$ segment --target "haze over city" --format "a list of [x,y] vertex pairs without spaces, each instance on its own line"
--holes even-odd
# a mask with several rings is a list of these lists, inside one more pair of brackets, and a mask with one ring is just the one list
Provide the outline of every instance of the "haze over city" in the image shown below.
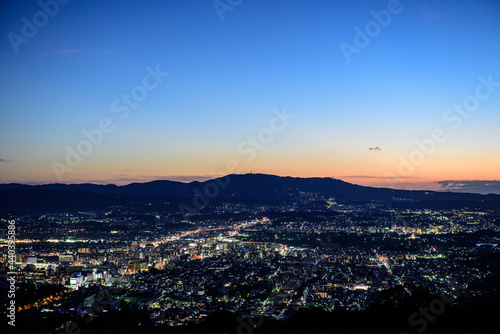
[[145,6],[140,2],[67,2],[45,10],[36,2],[5,1],[1,4],[0,83],[2,109],[0,127],[0,183],[107,183],[124,184],[161,179],[188,181],[208,179],[236,172],[254,172],[297,177],[332,177],[363,185],[412,189],[456,190],[499,193],[500,58],[500,8],[496,1],[469,1],[367,1],[332,2],[276,1],[234,1],[232,5],[222,1],[154,2]]

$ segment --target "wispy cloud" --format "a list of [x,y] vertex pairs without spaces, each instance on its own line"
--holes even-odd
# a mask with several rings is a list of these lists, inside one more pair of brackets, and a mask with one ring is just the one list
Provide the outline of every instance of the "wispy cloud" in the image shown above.
[[430,3],[425,3],[421,6],[420,10],[420,14],[423,19],[428,22],[432,22],[437,20],[446,15],[446,13],[437,11],[428,4]]
[[[59,50],[55,50],[55,51],[44,54],[42,55],[47,56],[62,56],[66,55],[75,54],[83,52],[82,50],[74,49],[63,49]],[[109,54],[119,52],[115,49],[110,48],[112,49],[97,50],[96,53],[105,54]]]
[[500,181],[496,180],[445,180],[436,182],[440,186],[440,190],[444,190],[458,192],[464,192],[486,194],[492,193],[496,194],[500,194]]
[[342,178],[353,178],[370,179],[386,179],[386,177],[384,176],[380,176],[362,175],[348,175],[346,176],[342,176]]
[[0,157],[0,162],[3,163],[7,163],[11,162],[11,160],[1,159]]
[[56,51],[56,55],[64,55],[69,54],[78,53],[81,51],[74,49],[62,49],[64,50],[60,50]]
[[[387,176],[367,175],[346,175],[339,178],[344,179],[359,180],[361,183],[361,180],[366,180],[371,184],[375,184],[386,187],[388,186],[387,181]],[[423,182],[424,178],[415,176],[408,176],[408,177],[393,179],[392,182],[396,184],[424,184]],[[368,180],[374,180],[371,182]]]

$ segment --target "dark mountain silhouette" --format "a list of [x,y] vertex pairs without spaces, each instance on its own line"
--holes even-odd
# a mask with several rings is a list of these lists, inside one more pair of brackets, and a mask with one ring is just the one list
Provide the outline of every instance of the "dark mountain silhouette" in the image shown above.
[[29,214],[38,213],[61,212],[90,211],[100,211],[108,209],[110,206],[129,203],[130,199],[123,196],[109,195],[105,195],[81,191],[68,191],[44,189],[22,189],[0,189],[0,214]]
[[5,213],[62,211],[66,209],[103,209],[112,205],[125,204],[135,198],[136,201],[144,201],[149,198],[164,197],[183,199],[187,203],[191,203],[191,199],[197,198],[200,203],[227,201],[264,201],[311,202],[333,198],[338,202],[385,202],[400,206],[443,208],[456,205],[486,208],[500,208],[500,195],[484,195],[468,193],[399,190],[384,188],[367,187],[348,183],[341,180],[330,178],[308,178],[286,177],[263,174],[233,174],[203,182],[198,181],[187,183],[163,180],[119,186],[115,185],[77,184],[54,184],[38,185],[6,184],[0,185],[0,213]]
[[106,195],[122,195],[148,197],[163,196],[187,197],[187,193],[183,196],[186,189],[188,189],[185,183],[173,181],[161,180],[144,183],[132,183],[128,185],[120,186],[114,185],[114,184],[102,185],[87,183],[79,184],[59,184],[59,183],[40,185],[28,185],[13,183],[0,185],[0,189],[25,189],[48,190],[73,191],[81,191]]

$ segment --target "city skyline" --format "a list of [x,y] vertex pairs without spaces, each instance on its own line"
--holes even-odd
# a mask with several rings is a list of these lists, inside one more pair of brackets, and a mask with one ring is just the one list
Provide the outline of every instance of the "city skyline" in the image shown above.
[[125,184],[162,179],[185,181],[203,180],[236,172],[251,172],[300,177],[334,177],[352,183],[370,186],[438,190],[484,189],[488,183],[498,186],[500,158],[498,154],[500,116],[499,7],[494,1],[465,1],[458,7],[454,1],[358,1],[354,3],[279,1],[271,3],[259,1],[157,3],[145,6],[139,2],[44,2],[20,3],[12,1],[2,4],[0,64],[3,75],[0,80],[2,112],[0,130],[0,183],[74,183]]

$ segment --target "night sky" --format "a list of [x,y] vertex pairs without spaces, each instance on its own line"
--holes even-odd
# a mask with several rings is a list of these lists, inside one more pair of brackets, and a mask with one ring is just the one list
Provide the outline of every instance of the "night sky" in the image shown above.
[[443,189],[460,181],[489,181],[500,180],[500,2],[491,0],[439,1],[293,1],[289,0],[153,1],[40,1],[2,1],[0,8],[0,183],[78,183],[87,182],[124,184],[158,179],[199,180],[235,172],[254,172],[303,177],[334,177],[357,184],[414,189]]

